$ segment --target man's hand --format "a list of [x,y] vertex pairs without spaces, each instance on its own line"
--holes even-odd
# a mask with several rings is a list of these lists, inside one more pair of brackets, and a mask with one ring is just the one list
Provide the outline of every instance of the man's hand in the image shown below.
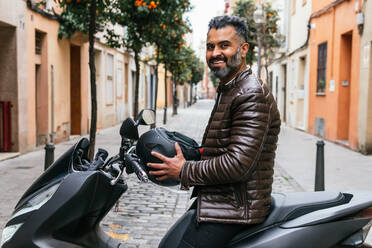
[[158,170],[156,170],[148,172],[152,175],[159,176],[155,179],[162,181],[168,178],[178,179],[180,175],[181,170],[184,163],[186,161],[182,153],[182,152],[181,148],[177,142],[175,144],[175,149],[177,153],[176,157],[170,158],[166,157],[161,154],[154,152],[151,153],[153,156],[158,158],[164,162],[162,163],[150,163],[146,164],[150,167]]

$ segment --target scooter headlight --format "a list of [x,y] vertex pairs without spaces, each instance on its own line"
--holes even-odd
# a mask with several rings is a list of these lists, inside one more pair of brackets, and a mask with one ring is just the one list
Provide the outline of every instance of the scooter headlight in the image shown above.
[[2,247],[5,242],[6,242],[13,237],[13,236],[18,230],[22,225],[23,223],[20,224],[12,225],[4,228],[2,235],[1,244],[0,242],[0,247]]
[[61,183],[62,182],[60,182],[41,192],[33,197],[20,209],[12,215],[12,219],[23,214],[33,211],[38,209],[51,199],[53,195],[57,190]]
[[[38,209],[51,199],[53,195],[57,190],[61,183],[61,182],[58,183],[52,186],[47,189],[40,192],[33,197],[20,209],[14,213],[11,217],[12,220],[16,217],[24,214]],[[17,224],[5,227],[3,231],[2,236],[0,247],[6,242],[12,238],[13,236],[23,224],[24,223],[20,223],[18,224]]]

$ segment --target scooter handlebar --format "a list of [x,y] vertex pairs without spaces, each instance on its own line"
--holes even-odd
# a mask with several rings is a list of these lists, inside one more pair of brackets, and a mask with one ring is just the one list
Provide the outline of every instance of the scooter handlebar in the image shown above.
[[140,165],[140,161],[138,157],[134,154],[126,154],[124,155],[125,159],[125,165],[130,167],[136,175],[140,181],[147,183],[149,179],[146,173],[142,168]]

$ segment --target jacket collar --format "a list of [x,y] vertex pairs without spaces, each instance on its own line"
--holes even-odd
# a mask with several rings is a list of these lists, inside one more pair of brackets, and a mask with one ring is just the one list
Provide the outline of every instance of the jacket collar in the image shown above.
[[217,88],[217,92],[220,93],[232,88],[235,87],[236,83],[238,82],[247,75],[251,74],[252,72],[251,67],[247,66],[244,70],[236,75],[233,79],[228,82],[224,84],[222,84],[220,83]]

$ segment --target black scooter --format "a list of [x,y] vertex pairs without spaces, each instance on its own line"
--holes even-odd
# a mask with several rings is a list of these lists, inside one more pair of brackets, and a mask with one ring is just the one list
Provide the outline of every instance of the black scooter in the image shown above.
[[[128,175],[134,172],[141,181],[147,182],[148,178],[146,173],[140,165],[141,161],[135,154],[135,142],[139,137],[137,127],[140,124],[148,125],[154,123],[154,112],[150,110],[143,110],[135,122],[129,118],[123,122],[120,131],[122,140],[119,154],[106,160],[108,153],[100,148],[93,161],[89,161],[87,154],[89,143],[87,139],[82,139],[64,154],[47,170],[41,175],[25,193],[16,206],[12,216],[6,225],[2,235],[1,247],[8,248],[25,247],[29,248],[40,247],[88,248],[97,247],[117,248],[125,246],[105,233],[100,228],[100,222],[127,188],[123,175],[124,169]],[[272,194],[271,213],[264,223],[249,227],[232,239],[228,246],[236,248],[325,248],[358,247],[368,247],[364,242],[372,223],[372,192],[307,192],[303,193]],[[159,248],[171,248],[178,247],[187,225],[191,222],[194,210],[190,210],[180,218],[164,237],[160,243]]]
[[12,215],[5,227],[2,234],[1,247],[6,248],[30,248],[39,247],[67,248],[98,247],[113,248],[124,247],[121,243],[107,235],[101,228],[100,222],[128,188],[123,176],[124,169],[128,174],[134,172],[140,181],[147,182],[148,178],[146,173],[139,165],[139,160],[134,152],[135,148],[134,144],[138,137],[137,125],[149,125],[154,123],[154,112],[150,110],[142,110],[139,115],[136,122],[129,118],[124,121],[120,130],[122,140],[119,154],[107,160],[108,154],[105,150],[99,149],[93,161],[89,161],[88,156],[89,141],[84,137],[67,151],[46,170],[31,186],[24,194],[18,202]]

